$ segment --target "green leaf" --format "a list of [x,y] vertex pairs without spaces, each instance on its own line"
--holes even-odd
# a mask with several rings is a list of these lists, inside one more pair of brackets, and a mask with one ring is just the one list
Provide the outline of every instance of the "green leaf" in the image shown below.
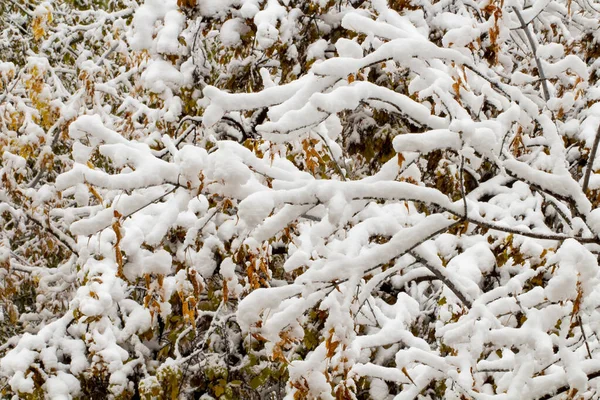
[[250,381],[250,385],[252,389],[256,389],[264,384],[268,378],[271,374],[271,369],[267,367],[262,370],[260,374],[255,377]]

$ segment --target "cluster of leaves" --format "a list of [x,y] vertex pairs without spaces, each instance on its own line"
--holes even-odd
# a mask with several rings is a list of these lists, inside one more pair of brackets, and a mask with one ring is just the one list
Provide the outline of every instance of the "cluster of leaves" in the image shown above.
[[7,0],[0,5],[0,386],[3,395],[18,398],[280,398],[301,399],[506,398],[593,397],[600,371],[598,254],[600,250],[600,175],[595,160],[600,134],[597,27],[600,13],[587,1],[541,1],[534,4],[491,0],[456,2],[418,0],[57,0],[45,2]]

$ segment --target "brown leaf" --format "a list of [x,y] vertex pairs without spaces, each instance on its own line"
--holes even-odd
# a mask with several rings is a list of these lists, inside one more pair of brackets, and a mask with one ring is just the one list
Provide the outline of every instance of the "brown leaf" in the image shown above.
[[336,350],[340,343],[339,341],[333,341],[333,329],[330,330],[330,335],[326,341],[327,357],[330,358],[334,356]]
[[197,4],[197,0],[178,0],[177,3],[177,5],[181,8],[195,8]]
[[416,386],[416,384],[410,376],[407,371],[406,367],[403,367],[401,370],[403,373],[410,381],[412,383]]

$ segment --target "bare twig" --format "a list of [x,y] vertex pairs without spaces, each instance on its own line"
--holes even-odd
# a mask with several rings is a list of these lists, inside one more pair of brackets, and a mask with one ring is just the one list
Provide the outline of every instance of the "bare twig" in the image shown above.
[[118,42],[115,44],[109,49],[100,57],[96,63],[96,65],[100,66],[103,62],[103,61],[109,57],[111,53],[115,51],[118,47],[120,43],[121,42]]
[[564,223],[564,225],[568,226],[569,229],[572,229],[572,223],[570,219],[560,207],[561,203],[555,202],[554,201],[551,196],[547,195],[546,193],[540,192],[539,193],[544,200],[545,202],[549,203],[559,216],[563,219]]
[[240,122],[229,116],[222,116],[221,120],[234,127],[242,134],[242,142],[246,140],[246,139],[250,137]]
[[577,316],[578,322],[582,335],[589,359],[592,359],[592,355],[590,349],[585,332],[583,326],[581,316]]
[[518,19],[521,24],[521,28],[525,33],[529,42],[537,67],[545,100],[548,101],[550,97],[547,81],[541,62],[537,54],[537,49],[536,44],[527,24],[524,20],[519,10],[515,7],[512,7]]
[[599,125],[592,147],[590,155],[587,162],[587,166],[582,187],[584,195],[587,191],[591,174],[593,168],[593,164],[596,157],[598,147],[600,140],[600,125]]
[[24,215],[32,222],[53,236],[57,239],[59,243],[69,250],[72,254],[78,254],[77,245],[73,239],[57,228],[50,223],[45,224],[32,214],[24,210]]
[[328,150],[328,151],[333,162],[338,172],[338,173],[343,181],[346,181],[346,176],[345,178],[344,172],[340,166],[331,148],[328,143],[322,135],[317,132],[315,132],[321,139],[324,144]]
[[19,70],[14,79],[14,80],[13,84],[9,87],[8,86],[5,92],[0,99],[0,104],[1,104],[16,86],[19,80],[22,70],[23,69]]
[[461,160],[459,172],[460,187],[462,199],[463,201],[464,215],[464,219],[467,219],[468,215],[467,203],[466,194],[464,183],[464,156],[461,156]]
[[461,302],[465,306],[470,309],[472,305],[472,300],[470,300],[468,295],[462,292],[462,290],[451,280],[448,277],[441,273],[439,269],[434,266],[430,264],[423,258],[413,251],[407,252],[426,268],[449,289]]

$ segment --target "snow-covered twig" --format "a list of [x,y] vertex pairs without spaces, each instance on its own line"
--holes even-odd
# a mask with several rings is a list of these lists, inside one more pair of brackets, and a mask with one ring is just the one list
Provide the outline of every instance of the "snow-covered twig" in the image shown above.
[[537,54],[537,47],[534,39],[528,27],[528,25],[523,18],[518,8],[513,6],[513,9],[518,18],[521,25],[520,27],[525,33],[532,51],[538,70],[545,100],[548,101],[550,97],[547,80],[540,60]]

